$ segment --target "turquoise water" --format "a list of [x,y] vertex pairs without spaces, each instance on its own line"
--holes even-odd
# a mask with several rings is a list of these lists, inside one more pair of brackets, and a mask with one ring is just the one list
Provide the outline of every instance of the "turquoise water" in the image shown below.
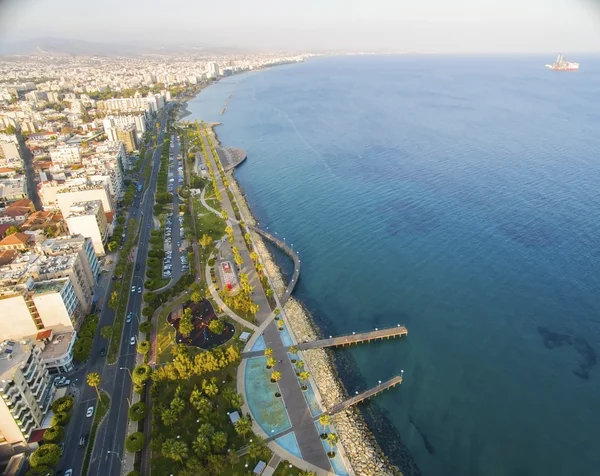
[[265,343],[264,338],[261,334],[254,343],[251,349],[251,351],[256,351],[265,350],[266,346]]
[[277,439],[276,438],[275,442],[284,449],[298,458],[302,459],[302,455],[297,442],[294,432],[292,432]]
[[289,347],[293,345],[294,345],[294,343],[289,332],[286,325],[285,327],[284,325],[283,331],[280,331],[279,333],[284,346]]
[[322,410],[319,404],[313,388],[311,384],[307,381],[307,390],[303,392],[306,401],[308,405],[312,416],[314,417],[322,413]]
[[[302,276],[294,293],[310,311],[325,336],[403,323],[409,328],[409,337],[335,351],[342,380],[351,394],[405,371],[403,384],[361,407],[388,456],[406,469],[407,452],[426,476],[562,476],[598,474],[600,459],[596,441],[600,420],[600,381],[597,364],[600,341],[600,161],[599,56],[581,57],[582,69],[574,74],[557,74],[543,69],[548,57],[404,56],[323,58],[226,79],[202,92],[188,107],[195,118],[224,123],[217,130],[223,143],[247,149],[248,159],[235,173],[259,222],[294,244],[302,260]],[[291,273],[291,264],[282,257],[283,272]],[[226,115],[218,114],[231,94]]]
[[276,398],[274,393],[278,391],[278,385],[270,383],[270,372],[266,367],[266,357],[257,357],[246,360],[245,381],[245,390],[247,403],[255,420],[265,433],[270,436],[290,428],[291,426],[282,398]]

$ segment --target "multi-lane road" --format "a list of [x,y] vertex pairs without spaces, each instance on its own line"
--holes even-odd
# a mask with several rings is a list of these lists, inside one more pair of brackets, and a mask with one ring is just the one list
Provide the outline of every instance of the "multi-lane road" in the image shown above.
[[[101,376],[100,388],[108,393],[111,399],[110,409],[98,429],[92,451],[92,456],[87,475],[118,476],[121,471],[121,461],[124,456],[124,440],[126,436],[128,420],[128,400],[131,396],[132,384],[130,373],[135,368],[136,346],[130,343],[131,338],[135,337],[137,342],[139,318],[143,304],[142,295],[136,291],[138,287],[143,287],[150,232],[153,226],[153,217],[154,197],[160,160],[161,145],[164,137],[167,113],[162,115],[157,147],[152,154],[151,163],[145,163],[143,167],[152,166],[151,176],[142,194],[137,193],[129,212],[129,218],[135,218],[139,233],[138,247],[135,251],[134,273],[131,284],[137,288],[134,294],[128,286],[129,298],[126,313],[132,313],[136,316],[129,323],[125,323],[122,336],[112,336],[121,340],[117,364],[107,365],[106,358],[100,355],[101,348],[108,348],[108,343],[98,335],[93,343],[91,356],[86,366],[80,369],[71,376],[72,382],[77,378],[76,386],[73,390],[77,397],[71,421],[67,428],[67,435],[65,441],[65,453],[57,467],[63,470],[72,469],[74,476],[81,475],[86,448],[80,448],[78,444],[81,434],[90,434],[93,419],[85,416],[88,406],[97,406],[96,391],[85,383],[85,375],[91,372],[98,372]],[[106,305],[106,299],[110,293],[106,291],[100,317],[99,327],[113,324],[115,313]],[[104,285],[110,290],[110,278],[104,277]]]

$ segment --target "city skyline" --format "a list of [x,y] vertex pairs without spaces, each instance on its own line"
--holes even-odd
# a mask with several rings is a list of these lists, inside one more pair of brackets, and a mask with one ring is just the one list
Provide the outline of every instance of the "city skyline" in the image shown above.
[[[551,5],[540,0],[530,0],[526,5],[516,0],[480,2],[465,0],[448,5],[440,0],[429,0],[416,5],[404,5],[386,0],[375,0],[367,4],[354,0],[347,2],[336,0],[305,5],[282,5],[271,0],[260,0],[251,4],[234,1],[198,5],[186,0],[179,0],[166,7],[156,0],[127,3],[107,0],[92,17],[73,0],[59,0],[52,3],[53,9],[41,8],[39,0],[19,2],[9,0],[0,6],[0,45],[46,37],[89,41],[158,46],[181,44],[254,50],[353,51],[375,52],[406,51],[429,53],[525,53],[565,51],[590,52],[600,51],[600,9],[594,2],[558,0]],[[157,40],[156,30],[161,33]],[[201,19],[210,18],[210,23]]]

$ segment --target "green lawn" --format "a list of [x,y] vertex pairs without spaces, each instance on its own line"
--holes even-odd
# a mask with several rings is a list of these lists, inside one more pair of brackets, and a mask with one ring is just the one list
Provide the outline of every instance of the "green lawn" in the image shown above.
[[302,470],[297,468],[292,465],[292,468],[289,467],[290,463],[287,461],[281,461],[275,471],[273,476],[298,476],[303,474]]

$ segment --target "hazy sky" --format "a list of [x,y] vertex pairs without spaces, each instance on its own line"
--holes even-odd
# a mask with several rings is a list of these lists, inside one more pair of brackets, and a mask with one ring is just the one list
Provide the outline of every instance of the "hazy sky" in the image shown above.
[[539,52],[600,51],[600,0],[274,0],[104,0],[90,2],[86,0],[0,0],[0,42],[46,37],[78,38],[94,41],[149,41],[155,43],[183,42],[214,46],[229,46],[274,49],[414,50],[426,52]]

